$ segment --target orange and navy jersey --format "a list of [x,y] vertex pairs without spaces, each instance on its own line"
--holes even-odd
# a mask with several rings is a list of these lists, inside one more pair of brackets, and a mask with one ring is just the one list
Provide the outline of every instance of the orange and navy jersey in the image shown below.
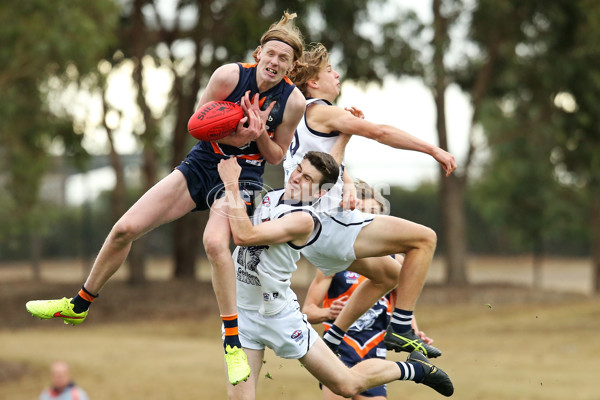
[[[348,346],[362,359],[370,352],[382,344],[385,331],[389,323],[391,314],[393,310],[394,298],[394,292],[391,293],[381,298],[351,326],[344,337],[342,346]],[[350,296],[354,291],[366,278],[359,274],[349,271],[342,271],[335,274],[332,279],[328,292],[323,302],[323,307],[326,308],[330,306],[333,301],[344,296]],[[325,330],[329,329],[333,321],[327,321],[323,323]]]
[[[273,136],[276,129],[282,122],[283,116],[287,101],[295,86],[288,77],[284,77],[284,79],[272,88],[264,92],[259,92],[256,79],[256,64],[238,63],[239,69],[239,80],[237,86],[229,96],[223,100],[240,104],[242,99],[247,91],[250,91],[250,100],[255,94],[259,93],[259,103],[262,110],[266,109],[272,101],[277,101],[268,117],[266,128],[270,136]],[[199,141],[192,151],[199,153],[196,155],[207,161],[219,162],[219,160],[233,156],[237,157],[241,166],[257,167],[264,171],[264,159],[260,153],[257,144],[253,141],[240,148],[215,142]]]

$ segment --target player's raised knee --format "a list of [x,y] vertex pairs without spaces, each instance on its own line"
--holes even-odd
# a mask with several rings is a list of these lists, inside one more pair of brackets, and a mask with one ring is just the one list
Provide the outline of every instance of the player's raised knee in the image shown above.
[[424,236],[423,240],[425,244],[426,245],[434,249],[436,249],[435,248],[437,244],[437,235],[436,233],[433,229],[426,227],[424,229]]
[[351,398],[357,394],[361,392],[360,388],[352,382],[348,381],[343,382],[339,382],[330,384],[327,386],[331,391],[337,395],[347,398]]
[[113,227],[111,231],[111,235],[112,239],[115,243],[123,245],[131,242],[137,238],[138,234],[133,225],[129,222],[127,218],[121,218]]

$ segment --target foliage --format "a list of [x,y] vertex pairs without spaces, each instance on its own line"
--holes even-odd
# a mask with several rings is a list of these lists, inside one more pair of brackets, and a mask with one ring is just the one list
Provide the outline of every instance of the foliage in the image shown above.
[[0,138],[0,151],[4,154],[0,163],[5,179],[4,184],[7,195],[5,212],[0,236],[43,229],[46,223],[43,207],[38,203],[38,191],[48,163],[47,155],[58,139],[74,153],[81,154],[80,144],[67,121],[49,111],[48,101],[41,89],[44,83],[53,76],[65,80],[75,80],[94,67],[103,49],[112,37],[111,32],[117,17],[114,1],[101,1],[75,4],[66,0],[51,2],[39,0],[25,0],[17,6],[10,2],[3,2],[0,6],[0,39],[3,44],[0,49],[0,90],[3,94],[0,100],[0,124],[2,131]]
[[[600,7],[587,1],[513,1],[501,3],[482,1],[474,16],[474,21],[483,14],[493,12],[502,16],[499,20],[510,20],[513,15],[522,19],[522,24],[505,24],[499,28],[506,30],[503,37],[512,46],[503,48],[509,55],[497,70],[492,91],[482,121],[491,146],[491,160],[476,190],[479,205],[498,229],[511,232],[511,241],[525,247],[561,251],[579,251],[591,242],[583,227],[587,219],[586,193],[598,193],[598,179],[600,144],[596,111],[599,76],[597,70],[599,51],[596,43],[600,33],[598,22]],[[494,26],[473,23],[473,35],[482,45],[498,32]],[[580,241],[578,247],[564,238],[575,233]]]
[[[0,205],[2,255],[15,254],[33,228],[48,237],[46,245],[58,254],[66,254],[70,235],[83,229],[83,209],[55,210],[39,201],[39,189],[44,172],[50,167],[47,155],[52,151],[63,152],[82,166],[87,152],[82,143],[84,129],[76,125],[73,114],[59,109],[51,95],[53,88],[68,90],[73,82],[86,91],[105,90],[112,74],[126,70],[137,80],[134,117],[107,101],[105,112],[119,116],[119,124],[130,129],[146,152],[146,171],[153,161],[160,168],[178,163],[192,144],[185,127],[201,89],[217,66],[227,62],[252,60],[250,55],[265,28],[280,18],[284,9],[299,13],[297,22],[309,41],[321,41],[330,48],[342,78],[363,82],[381,82],[386,74],[418,76],[432,88],[436,81],[432,60],[432,26],[385,0],[247,0],[242,7],[231,0],[159,2],[173,7],[167,14],[153,1],[118,2],[107,0],[87,2],[24,0],[17,7],[8,1],[0,5],[0,91],[0,166],[2,170]],[[591,198],[600,196],[600,134],[596,111],[600,89],[600,9],[593,1],[483,0],[476,2],[448,0],[441,2],[442,21],[450,31],[466,21],[468,29],[465,42],[445,40],[440,44],[447,57],[442,83],[457,82],[479,107],[473,121],[486,133],[491,157],[480,180],[469,186],[465,203],[470,251],[525,251],[541,241],[546,249],[580,254],[589,242],[588,211]],[[434,186],[424,186],[414,192],[392,189],[392,214],[435,228],[441,250],[446,244],[440,225],[439,194]],[[164,70],[171,81],[163,108],[151,105],[152,72]],[[108,230],[109,214],[92,208],[93,249]],[[102,135],[109,127],[101,119],[96,129],[85,134]],[[490,66],[487,91],[479,91],[486,67]],[[189,232],[197,242],[197,229]]]

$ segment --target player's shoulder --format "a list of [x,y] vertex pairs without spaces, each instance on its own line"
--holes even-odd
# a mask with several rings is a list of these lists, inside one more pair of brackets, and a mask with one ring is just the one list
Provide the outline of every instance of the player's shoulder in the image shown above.
[[229,63],[221,66],[216,69],[211,76],[211,80],[218,81],[215,83],[220,83],[226,81],[230,81],[233,79],[238,80],[240,72],[240,68],[238,63]]
[[296,125],[297,125],[304,114],[305,108],[305,98],[298,88],[294,88],[287,99],[284,113],[284,117],[285,121],[289,121]]
[[300,90],[299,90],[296,86],[292,91],[287,101],[288,104],[296,110],[301,110],[303,113],[306,106],[306,99]]
[[290,207],[280,213],[279,217],[286,221],[286,226],[295,231],[307,233],[314,230],[316,226],[320,225],[320,220],[316,212],[310,207]]
[[331,122],[352,115],[340,107],[324,102],[314,102],[307,108],[306,113],[307,121],[313,124],[324,124],[327,126],[329,126]]

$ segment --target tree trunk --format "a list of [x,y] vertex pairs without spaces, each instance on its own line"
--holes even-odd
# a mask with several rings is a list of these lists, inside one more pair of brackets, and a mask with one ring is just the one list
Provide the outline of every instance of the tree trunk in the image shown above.
[[466,231],[464,205],[464,191],[465,189],[464,180],[455,176],[441,179],[441,196],[444,242],[444,257],[446,268],[446,283],[453,285],[463,285],[467,283],[466,267],[467,263],[467,255]]
[[203,249],[202,240],[202,233],[208,217],[208,212],[197,212],[186,215],[175,222],[174,235],[176,239],[174,242],[174,278],[179,279],[195,279],[196,265],[196,261],[199,249]]
[[147,256],[147,243],[148,237],[145,235],[138,239],[132,244],[130,252],[127,259],[129,268],[128,284],[133,285],[138,285],[146,282],[145,267]]
[[592,232],[591,245],[592,267],[592,289],[595,294],[600,293],[600,188],[596,189],[597,190],[592,189],[591,206],[591,228]]
[[[465,179],[455,175],[445,178],[442,169],[441,179],[440,204],[443,223],[443,233],[446,244],[445,248],[446,282],[455,285],[462,285],[467,283],[466,276],[466,243],[464,201]],[[447,20],[441,13],[441,0],[433,0],[434,26],[434,36],[433,40],[434,52],[433,58],[434,76],[434,83],[433,92],[437,113],[436,124],[439,142],[439,146],[444,150],[448,150],[448,144],[445,105],[445,95],[447,86],[446,79],[447,79],[444,61],[445,50],[449,39],[447,28]]]
[[[173,134],[172,155],[172,167],[176,167],[185,157],[189,149],[189,135],[187,129],[187,122],[194,111],[197,94],[200,88],[201,65],[200,61],[202,48],[202,26],[198,23],[194,36],[196,51],[195,63],[193,70],[195,75],[191,82],[178,75],[176,69],[172,69],[175,77],[173,91],[177,100],[176,107],[176,120]],[[195,279],[196,261],[199,254],[206,258],[202,241],[202,232],[208,218],[208,212],[196,213],[189,214],[174,222],[173,241],[174,279]]]
[[42,239],[39,233],[35,232],[31,232],[29,236],[30,257],[30,261],[32,269],[33,275],[34,280],[38,281],[41,280],[41,269],[42,247]]
[[[140,137],[143,144],[143,164],[142,171],[144,186],[144,192],[148,190],[156,183],[157,175],[159,154],[156,147],[159,134],[157,124],[146,101],[143,79],[143,60],[146,50],[146,38],[147,32],[142,9],[148,3],[144,0],[134,0],[133,6],[131,34],[132,40],[131,50],[135,64],[132,77],[137,89],[137,103],[141,110],[146,131]],[[145,236],[134,242],[128,259],[130,272],[129,279],[129,284],[136,284],[143,283],[146,279],[145,274],[146,248],[147,241]]]
[[533,265],[532,288],[538,290],[542,289],[543,275],[543,260],[544,256],[543,243],[543,239],[540,231],[535,240],[533,255],[533,259],[532,263]]

